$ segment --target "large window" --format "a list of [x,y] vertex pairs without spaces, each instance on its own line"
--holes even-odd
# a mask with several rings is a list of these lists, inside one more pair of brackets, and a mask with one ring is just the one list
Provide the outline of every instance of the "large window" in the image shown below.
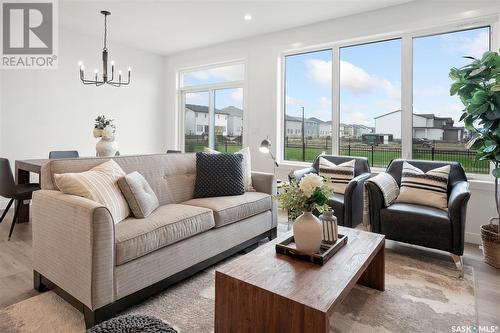
[[321,153],[367,157],[372,167],[386,167],[393,158],[458,161],[468,173],[490,173],[490,164],[486,161],[476,161],[474,153],[467,150],[464,145],[471,137],[460,120],[463,106],[458,97],[450,95],[451,80],[448,75],[451,68],[464,66],[472,61],[467,56],[479,58],[490,49],[491,29],[496,29],[487,23],[480,27],[474,27],[458,31],[442,30],[411,32],[381,40],[368,40],[364,43],[340,44],[316,51],[283,55],[284,68],[283,93],[284,106],[283,129],[283,159],[291,161],[312,161]]
[[332,50],[326,50],[287,56],[285,58],[285,100],[284,129],[284,154],[286,160],[297,161],[311,161],[322,152],[331,152],[332,148]]
[[224,152],[233,152],[241,149],[243,138],[243,88],[244,64],[235,64],[201,70],[197,70],[181,73],[181,92],[184,115],[184,152],[191,152],[202,151],[205,146]]
[[467,64],[472,60],[462,57],[469,56],[480,58],[482,54],[490,49],[490,27],[481,28],[436,35],[413,38],[413,131],[412,154],[414,159],[457,161],[461,163],[467,172],[482,173],[489,173],[489,161],[475,161],[475,153],[467,150],[464,145],[471,137],[460,120],[461,112],[463,105],[457,96],[450,96],[450,90],[451,80],[448,75],[450,68],[455,67],[459,68]]
[[340,155],[359,156],[368,157],[371,166],[386,167],[391,160],[401,157],[401,39],[391,40],[340,48],[340,120],[339,131]]

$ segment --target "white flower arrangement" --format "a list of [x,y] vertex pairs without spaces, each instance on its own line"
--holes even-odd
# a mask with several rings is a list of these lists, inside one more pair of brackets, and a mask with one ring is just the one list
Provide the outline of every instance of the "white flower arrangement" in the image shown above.
[[287,184],[283,185],[277,198],[282,208],[291,211],[310,211],[317,210],[321,212],[328,208],[328,201],[332,193],[328,187],[325,184],[323,177],[312,173],[304,176],[300,181],[293,179]]
[[98,116],[95,120],[95,125],[93,130],[93,134],[95,138],[102,138],[110,140],[110,139],[114,139],[116,130],[116,126],[113,123],[114,119],[107,119],[104,115],[102,116]]
[[320,176],[316,174],[312,173],[306,175],[300,180],[299,184],[299,188],[301,189],[305,196],[309,197],[312,196],[316,188],[321,188],[324,184],[324,179]]

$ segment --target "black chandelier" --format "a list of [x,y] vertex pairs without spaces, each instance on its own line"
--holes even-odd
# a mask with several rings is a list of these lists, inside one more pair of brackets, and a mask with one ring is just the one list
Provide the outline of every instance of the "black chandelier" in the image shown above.
[[102,10],[104,11],[99,12],[104,15],[104,47],[102,52],[103,70],[101,79],[98,78],[99,72],[97,69],[94,72],[95,77],[93,80],[85,79],[84,67],[82,62],[79,63],[80,69],[80,79],[83,84],[90,85],[94,85],[99,86],[105,84],[109,84],[116,87],[119,87],[123,85],[130,85],[131,69],[130,65],[128,68],[127,81],[122,81],[122,70],[118,71],[118,80],[114,81],[115,70],[114,69],[114,61],[111,61],[111,78],[108,77],[108,60],[107,37],[107,17],[112,13]]

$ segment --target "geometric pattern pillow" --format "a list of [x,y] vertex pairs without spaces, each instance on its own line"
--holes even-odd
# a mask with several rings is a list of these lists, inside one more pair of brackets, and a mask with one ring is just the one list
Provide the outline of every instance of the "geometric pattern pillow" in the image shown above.
[[118,184],[129,205],[130,208],[135,217],[141,219],[150,215],[155,209],[159,207],[159,202],[156,195],[144,177],[139,172],[135,171],[117,180]]
[[81,196],[99,203],[108,208],[113,218],[115,224],[122,221],[130,215],[130,211],[129,206],[118,185],[117,181],[126,174],[115,161],[110,160],[87,171],[79,173],[74,173],[54,174],[55,183],[61,192],[72,195]]
[[214,154],[199,152],[196,155],[196,176],[194,194],[194,198],[243,195],[245,191],[242,162],[243,160],[243,154],[224,153]]
[[[242,154],[243,156],[243,164],[242,164],[244,176],[245,190],[245,191],[249,192],[253,192],[257,191],[253,188],[252,180],[251,156],[249,147],[246,147],[234,153],[237,154]],[[216,154],[220,153],[219,151],[212,149],[208,147],[204,147],[203,152],[207,153]]]
[[450,171],[450,165],[448,165],[431,170],[425,173],[418,168],[405,161],[403,165],[400,193],[395,202],[418,204],[433,207],[447,211],[448,205],[447,191],[448,187],[448,179]]
[[346,188],[350,181],[354,178],[354,174],[355,160],[348,161],[337,165],[333,163],[322,157],[319,157],[319,175],[324,178],[326,186],[330,188],[334,193],[344,194]]
[[397,198],[400,193],[400,189],[396,181],[389,173],[382,172],[371,178],[366,180],[366,182],[372,183],[376,185],[381,191],[384,198],[384,204],[386,208]]

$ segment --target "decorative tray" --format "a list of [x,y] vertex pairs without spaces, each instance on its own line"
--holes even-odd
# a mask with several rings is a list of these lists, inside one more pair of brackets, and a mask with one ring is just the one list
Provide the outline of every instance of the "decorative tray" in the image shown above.
[[309,254],[301,252],[296,249],[296,245],[294,241],[294,237],[292,236],[281,242],[276,244],[276,252],[282,254],[295,258],[311,262],[319,265],[323,265],[325,263],[337,252],[346,244],[348,239],[347,235],[341,235],[339,234],[336,242],[332,244],[322,241],[319,252],[313,254]]

